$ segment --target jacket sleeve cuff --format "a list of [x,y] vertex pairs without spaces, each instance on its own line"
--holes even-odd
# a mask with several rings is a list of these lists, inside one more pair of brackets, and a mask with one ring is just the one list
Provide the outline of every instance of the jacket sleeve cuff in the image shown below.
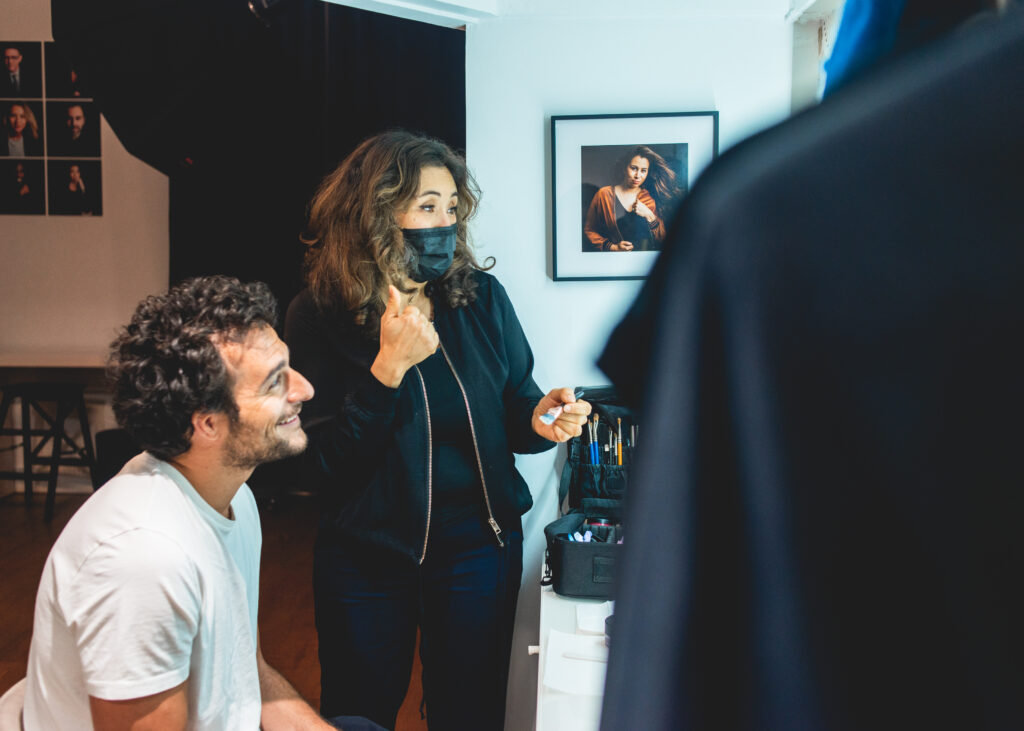
[[374,377],[370,375],[359,388],[357,394],[357,401],[368,411],[378,413],[386,413],[394,410],[398,399],[399,389],[389,387],[383,384]]

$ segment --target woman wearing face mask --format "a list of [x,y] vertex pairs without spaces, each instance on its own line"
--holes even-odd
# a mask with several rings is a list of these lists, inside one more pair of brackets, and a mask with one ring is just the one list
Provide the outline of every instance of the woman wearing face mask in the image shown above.
[[637,251],[660,250],[665,234],[665,213],[680,195],[675,174],[662,156],[645,146],[637,146],[621,158],[614,167],[615,176],[620,182],[599,189],[590,203],[583,231],[590,244],[598,251]]
[[0,146],[0,156],[21,157],[41,156],[43,152],[43,146],[40,138],[38,124],[34,114],[29,105],[23,102],[12,102],[6,108],[2,119],[6,134],[6,143]]
[[[408,687],[417,626],[421,627],[424,699],[431,729],[502,729],[508,658],[522,563],[521,516],[533,503],[527,486],[515,468],[513,454],[540,452],[579,433],[591,407],[562,388],[543,395],[532,378],[533,356],[504,288],[477,263],[466,237],[479,192],[462,159],[442,142],[396,130],[366,140],[325,179],[310,205],[306,289],[290,305],[285,328],[293,365],[309,377],[317,392],[302,415],[311,437],[309,450],[328,506],[319,528],[314,561],[314,585],[321,668],[321,712],[327,715],[364,715],[391,729]],[[565,403],[554,423],[545,425],[539,416]]]

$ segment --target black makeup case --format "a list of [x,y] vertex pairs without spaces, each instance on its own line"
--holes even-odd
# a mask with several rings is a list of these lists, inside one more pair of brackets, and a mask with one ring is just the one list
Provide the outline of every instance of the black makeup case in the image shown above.
[[[583,387],[582,399],[588,401],[597,415],[597,457],[595,462],[591,429],[584,427],[583,435],[567,441],[567,458],[561,473],[558,495],[560,517],[545,527],[546,563],[542,585],[551,585],[556,593],[567,596],[589,598],[611,598],[616,560],[622,549],[623,529],[621,521],[621,502],[626,489],[638,427],[632,412],[620,404],[614,388],[605,387]],[[618,464],[618,452],[614,440],[618,439],[620,419],[622,431],[622,465]],[[590,541],[579,541],[569,537],[585,537],[589,530]]]

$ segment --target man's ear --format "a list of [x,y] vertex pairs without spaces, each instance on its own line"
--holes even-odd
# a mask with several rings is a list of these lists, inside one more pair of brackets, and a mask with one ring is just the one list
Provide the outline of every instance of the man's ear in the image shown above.
[[193,430],[192,439],[193,444],[199,442],[214,443],[222,439],[228,432],[228,418],[226,414],[215,412],[194,412],[191,421]]

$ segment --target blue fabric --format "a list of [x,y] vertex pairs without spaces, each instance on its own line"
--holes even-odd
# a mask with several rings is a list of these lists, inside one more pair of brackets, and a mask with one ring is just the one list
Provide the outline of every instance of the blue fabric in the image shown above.
[[825,97],[891,51],[895,45],[900,19],[907,0],[847,0],[831,56],[825,63],[826,82],[824,92]]

